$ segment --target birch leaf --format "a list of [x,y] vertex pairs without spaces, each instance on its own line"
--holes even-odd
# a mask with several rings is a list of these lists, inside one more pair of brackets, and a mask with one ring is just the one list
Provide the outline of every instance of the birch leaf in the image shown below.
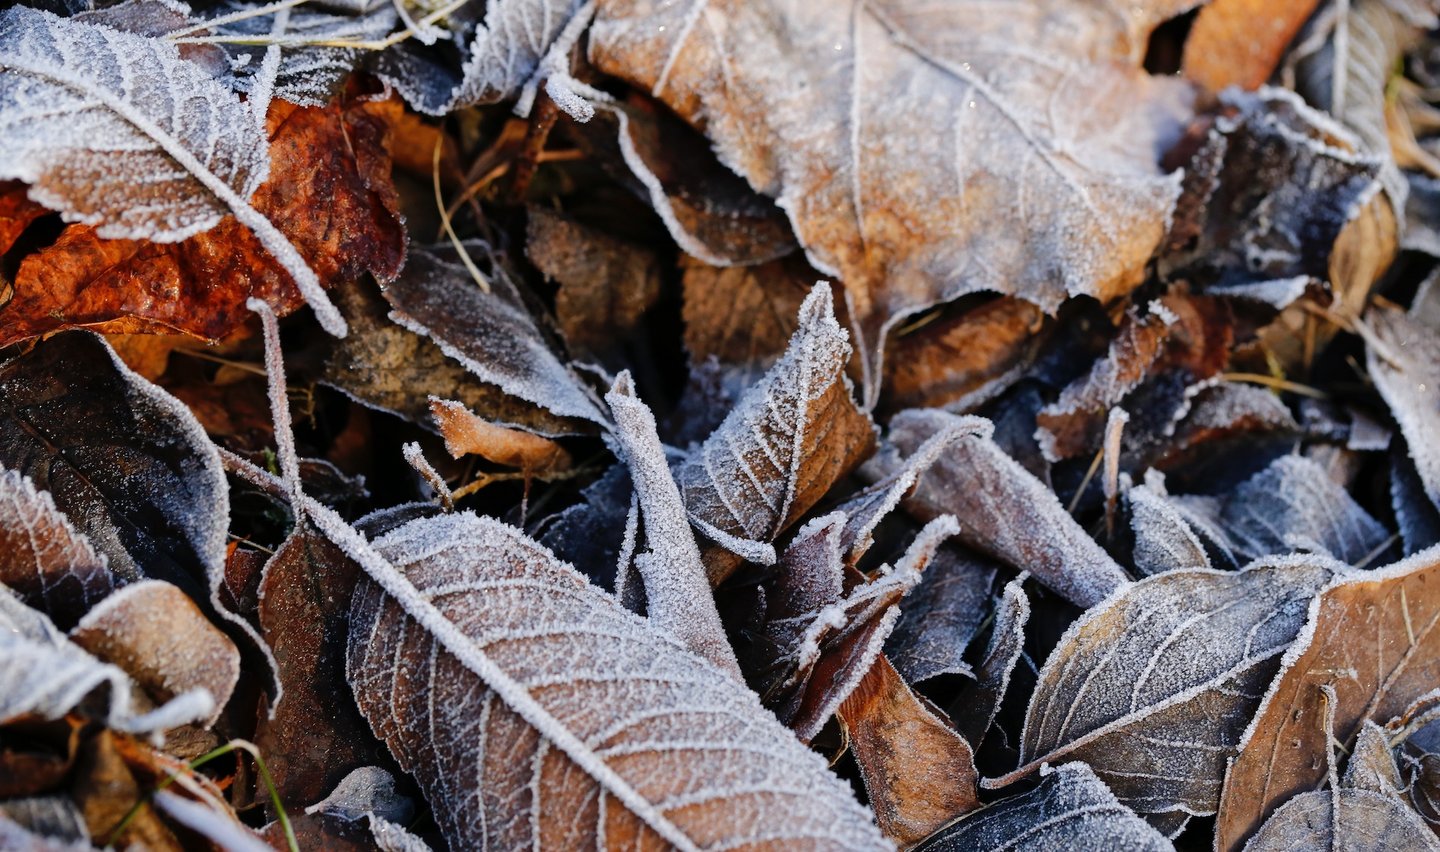
[[656,0],[609,0],[600,4],[588,47],[596,66],[646,89],[711,137],[721,158],[759,191],[777,198],[816,268],[842,278],[867,329],[877,330],[895,318],[972,291],[988,290],[1016,295],[1051,310],[1069,295],[1085,293],[1106,301],[1138,284],[1146,261],[1159,241],[1179,187],[1157,167],[1158,154],[1177,135],[1191,96],[1179,81],[1150,78],[1138,69],[1150,29],[1195,4],[1181,0],[1109,8],[1067,0],[1054,0],[1001,16],[985,1],[935,5],[897,0],[852,7],[791,2],[670,4]]
[[417,624],[402,606],[370,582],[363,583],[352,606],[348,673],[362,711],[405,768],[418,779],[452,848],[566,847],[602,839],[604,847],[669,844],[683,848],[879,848],[883,845],[867,813],[815,754],[804,748],[737,682],[607,596],[511,527],[466,513],[412,522],[378,539],[375,546],[460,635],[439,636]]
[[[1216,849],[1238,849],[1287,799],[1314,789],[1325,778],[1325,763],[1314,758],[1327,750],[1331,736],[1347,749],[1365,720],[1387,720],[1401,715],[1414,700],[1431,691],[1440,679],[1440,598],[1433,592],[1440,577],[1440,552],[1435,547],[1376,571],[1341,576],[1312,603],[1304,636],[1285,655],[1282,672],[1266,693],[1227,777],[1217,828]],[[1325,684],[1335,687],[1334,734],[1322,725]]]
[[[847,334],[834,319],[832,296],[827,285],[816,285],[801,307],[799,325],[785,353],[760,382],[750,388],[713,434],[676,469],[675,475],[691,517],[703,533],[723,545],[737,539],[769,545],[872,450],[875,430],[870,418],[857,407],[844,369],[851,352]],[[741,563],[737,554],[713,546],[704,554],[712,585],[721,582]]]
[[1138,852],[1168,852],[1174,848],[1170,842],[1118,800],[1088,766],[1076,761],[1046,771],[1039,787],[1025,794],[1001,800],[942,829],[915,847],[915,852],[991,852],[1019,848],[1081,850],[1088,852],[1122,849]]
[[1292,798],[1273,814],[1244,848],[1248,852],[1286,852],[1297,849],[1343,849],[1358,852],[1384,852],[1398,849],[1440,851],[1440,842],[1414,811],[1396,799],[1367,790],[1340,789],[1302,793]]
[[1009,783],[1047,763],[1078,758],[1090,764],[1122,801],[1143,814],[1209,814],[1216,810],[1226,766],[1284,653],[1304,625],[1309,601],[1333,576],[1333,568],[1313,558],[1294,558],[1259,564],[1239,573],[1196,570],[1166,572],[1129,586],[1073,623],[1043,667],[1027,714],[1021,746],[1021,768],[995,783]]
[[107,560],[56,506],[50,494],[37,490],[29,478],[0,464],[0,581],[31,607],[45,611],[59,627],[68,629],[93,605],[131,577],[117,576],[109,570]]
[[30,196],[74,221],[95,225],[101,237],[176,242],[216,226],[227,213],[245,225],[287,271],[328,330],[343,335],[345,323],[324,294],[317,277],[291,243],[248,201],[270,171],[267,138],[248,107],[199,67],[183,60],[173,44],[16,6],[0,14],[0,140],[0,177],[24,180],[31,185]]

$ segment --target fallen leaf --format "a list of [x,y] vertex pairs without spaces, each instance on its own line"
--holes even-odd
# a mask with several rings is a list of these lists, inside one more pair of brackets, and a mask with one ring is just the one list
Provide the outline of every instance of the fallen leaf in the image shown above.
[[1311,557],[1291,557],[1260,563],[1238,573],[1201,570],[1171,571],[1132,584],[1074,622],[1044,665],[1026,715],[1019,769],[986,785],[1011,784],[1047,763],[1076,759],[1086,761],[1123,802],[1143,814],[1164,818],[1175,813],[1202,815],[1216,812],[1226,767],[1285,652],[1303,628],[1311,599],[1334,575],[1331,565]]
[[985,621],[997,567],[992,561],[955,547],[942,547],[930,562],[916,587],[908,592],[902,602],[899,618],[885,645],[885,652],[907,683],[916,684],[943,674],[971,674],[970,667],[964,660],[965,649]]
[[1382,398],[1386,401],[1405,439],[1425,493],[1433,504],[1440,507],[1440,453],[1435,452],[1433,436],[1440,434],[1440,408],[1433,401],[1440,392],[1440,346],[1436,342],[1433,331],[1398,309],[1377,305],[1367,312],[1365,320],[1369,333],[1367,352],[1368,372]]
[[1366,790],[1340,789],[1304,793],[1291,798],[1271,816],[1244,848],[1248,852],[1286,852],[1297,849],[1340,849],[1378,852],[1395,849],[1440,850],[1440,842],[1413,810],[1394,799]]
[[528,474],[542,474],[568,469],[572,463],[571,455],[561,446],[551,439],[525,431],[498,425],[470,411],[463,403],[431,397],[430,411],[451,456],[458,459],[468,454],[478,455],[494,463],[519,469]]
[[574,566],[589,578],[594,585],[613,592],[616,588],[617,563],[625,542],[627,515],[632,506],[633,489],[627,467],[621,463],[614,465],[599,478],[581,492],[582,501],[547,519],[539,528],[538,540],[558,557]]
[[799,255],[752,266],[717,267],[690,260],[682,260],[684,344],[693,364],[700,364],[713,357],[732,371],[727,383],[743,390],[762,376],[785,351],[798,326],[799,309],[817,281],[817,276]]
[[957,731],[977,750],[987,738],[1007,693],[1015,667],[1024,651],[1025,633],[1031,611],[1029,599],[1023,588],[1026,576],[1022,575],[1006,585],[999,603],[995,608],[990,643],[975,671],[975,683],[965,687],[955,705],[954,717]]
[[972,752],[968,743],[916,696],[882,654],[836,712],[861,772],[878,825],[888,838],[905,847],[921,840],[943,825],[980,807]]
[[1406,786],[1401,778],[1385,729],[1366,719],[1357,735],[1342,782],[1345,789],[1362,789],[1401,801],[1401,790]]
[[70,640],[100,660],[114,664],[129,675],[158,706],[198,689],[210,695],[215,710],[200,723],[206,727],[214,724],[233,693],[240,674],[240,653],[228,637],[213,625],[190,598],[177,587],[161,581],[144,580],[114,592],[89,611],[70,632]]
[[835,322],[829,286],[816,285],[801,307],[799,325],[785,353],[760,382],[751,387],[717,429],[676,468],[675,475],[690,516],[704,534],[717,543],[704,552],[711,584],[719,584],[735,570],[744,558],[761,562],[760,553],[871,452],[875,438],[872,420],[857,407],[844,368],[851,352],[847,333]]
[[[970,547],[1020,569],[1029,570],[1040,581],[1080,607],[1087,607],[1099,602],[1129,579],[1122,570],[1069,515],[1051,490],[1004,453],[989,438],[970,436],[959,442],[921,478],[913,496],[905,502],[907,510],[923,520],[950,513],[960,521],[959,539]],[[898,413],[891,421],[888,440],[901,455],[915,452],[928,437],[956,425],[960,417],[932,409],[916,409]],[[900,462],[881,453],[872,464],[872,469],[883,472]]]
[[1182,73],[1213,93],[1233,85],[1252,91],[1264,84],[1279,65],[1285,51],[1318,4],[1318,0],[1214,0],[1200,9],[1186,39]]
[[589,41],[589,58],[601,69],[650,92],[712,138],[720,158],[783,208],[814,265],[844,280],[872,348],[864,361],[877,366],[881,332],[897,319],[933,304],[983,289],[1017,296],[1051,311],[1068,295],[1085,293],[1106,301],[1134,287],[1160,238],[1179,187],[1157,167],[1158,152],[1176,137],[1191,97],[1186,85],[1145,75],[1138,67],[1152,27],[1194,4],[1183,0],[1138,4],[1117,15],[1068,0],[1055,0],[1013,15],[996,15],[985,2],[932,6],[903,2],[871,4],[857,10],[780,3],[668,6],[646,0],[601,2]]
[[37,852],[92,852],[88,831],[78,810],[68,797],[54,796],[45,798],[13,799],[0,803],[0,846]]
[[[1325,777],[1325,765],[1314,757],[1325,752],[1331,736],[1346,748],[1366,720],[1387,720],[1401,714],[1416,699],[1440,683],[1440,630],[1440,601],[1432,592],[1440,567],[1434,548],[1382,569],[1341,576],[1311,603],[1306,630],[1285,656],[1281,670],[1245,734],[1240,752],[1228,773],[1216,831],[1216,849],[1239,849],[1286,800],[1311,790]],[[1336,696],[1334,734],[1321,724],[1325,685],[1333,686]]]
[[915,847],[915,852],[996,852],[1023,844],[1028,848],[1098,851],[1124,848],[1136,852],[1169,852],[1173,844],[1120,802],[1084,763],[1075,762],[1044,770],[1041,785],[1027,793],[1001,800],[942,829]]
[[1146,472],[1145,484],[1131,488],[1126,494],[1133,536],[1132,561],[1137,572],[1144,576],[1150,576],[1174,569],[1211,569],[1211,562],[1204,546],[1188,521],[1185,513],[1170,499],[1165,488],[1163,474],[1153,470]]
[[[458,514],[411,523],[377,540],[377,547],[451,625],[442,637],[416,624],[404,608],[369,581],[362,585],[353,605],[348,671],[363,713],[425,790],[446,838],[453,846],[578,843],[601,835],[607,844],[666,844],[695,848],[717,845],[877,848],[882,844],[867,813],[815,755],[798,744],[737,682],[631,613],[516,531],[490,519]],[[454,760],[468,764],[471,783],[452,788]]]
[[45,612],[61,629],[68,629],[88,610],[118,586],[135,579],[136,575],[118,576],[109,569],[107,560],[55,505],[49,493],[38,490],[29,478],[0,464],[0,581],[28,605]]
[[934,407],[968,412],[997,394],[1022,374],[1045,343],[1045,316],[1035,304],[1019,299],[999,296],[968,310],[927,322],[916,331],[898,334],[890,343],[882,400],[885,408]]
[[81,811],[90,836],[108,844],[111,834],[119,830],[121,822],[134,810],[134,815],[115,839],[117,843],[155,850],[178,850],[183,848],[173,831],[161,820],[152,804],[147,801],[139,782],[123,754],[120,735],[105,730],[88,740],[82,752],[75,780],[69,792]]

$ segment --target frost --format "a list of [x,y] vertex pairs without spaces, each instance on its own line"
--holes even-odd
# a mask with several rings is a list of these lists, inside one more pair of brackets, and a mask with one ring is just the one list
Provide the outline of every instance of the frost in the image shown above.
[[922,575],[919,584],[901,601],[900,616],[885,646],[886,654],[907,682],[914,684],[944,674],[972,674],[964,658],[965,650],[984,622],[991,597],[991,588],[997,569],[993,563],[955,548],[942,548]]
[[117,575],[109,570],[107,560],[56,506],[50,494],[36,489],[30,478],[0,464],[0,581],[30,606],[45,611],[57,624],[68,628],[88,609],[120,585],[135,578]]
[[290,275],[324,327],[337,336],[345,335],[346,323],[325,295],[318,279],[288,239],[247,202],[269,172],[268,140],[263,126],[234,94],[196,65],[183,60],[173,44],[16,6],[0,14],[0,163],[0,176],[28,182],[32,199],[62,213],[67,220],[95,225],[101,237],[176,242],[215,226],[228,213],[245,225]]
[[637,398],[630,375],[627,370],[619,375],[606,398],[616,425],[613,434],[628,465],[643,517],[646,550],[635,556],[635,563],[643,580],[648,614],[654,623],[677,637],[690,649],[743,682],[739,667],[725,634],[681,496],[666,459],[650,409]]
[[1440,450],[1435,437],[1440,434],[1440,343],[1433,328],[1426,327],[1402,311],[1377,305],[1366,313],[1367,366],[1370,377],[1389,407],[1405,438],[1426,494],[1435,505],[1440,506]]
[[1340,789],[1303,793],[1291,799],[1271,816],[1244,848],[1245,852],[1287,852],[1298,849],[1375,849],[1440,850],[1440,841],[1415,811],[1396,799],[1367,790]]
[[214,701],[205,691],[190,691],[147,713],[133,705],[133,683],[121,669],[98,661],[65,637],[45,616],[21,604],[9,590],[0,585],[0,725],[30,715],[49,720],[59,719],[74,711],[83,714],[117,730],[141,734],[158,733],[208,716],[214,708]]
[[536,404],[556,414],[608,425],[607,419],[579,381],[546,344],[534,320],[526,310],[516,288],[502,272],[489,278],[490,292],[483,292],[451,251],[413,249],[400,278],[387,287],[384,295],[393,308],[391,319],[408,329],[437,343],[443,351],[484,381],[498,386],[507,393]]
[[262,841],[238,820],[223,802],[217,802],[212,805],[203,804],[161,789],[153,795],[155,804],[170,817],[228,852],[272,852],[271,847]]
[[1122,849],[1132,852],[1169,852],[1174,848],[1168,840],[1121,803],[1087,765],[1075,761],[1045,772],[1041,784],[1030,792],[1002,800],[956,822],[916,847],[916,852],[996,852],[1018,848],[1088,852]]
[[1203,545],[1178,508],[1169,499],[1164,487],[1163,475],[1153,469],[1146,472],[1146,484],[1129,489],[1127,496],[1131,525],[1134,537],[1133,563],[1136,570],[1147,576],[1175,569],[1212,567]]
[[[784,355],[757,384],[751,387],[712,435],[674,471],[691,519],[731,537],[768,544],[819,500],[835,481],[855,466],[874,444],[872,421],[857,409],[843,370],[851,352],[847,335],[834,318],[830,287],[818,283],[801,307],[799,325]],[[713,550],[705,555],[711,583],[719,583],[739,564],[737,560]],[[711,535],[721,545],[736,543],[721,536]]]
[[975,684],[966,688],[957,706],[962,708],[956,718],[956,727],[974,748],[980,748],[993,725],[1007,692],[1014,669],[1024,652],[1025,632],[1031,612],[1030,601],[1022,586],[1030,575],[1023,573],[1005,585],[999,604],[995,609],[990,641],[985,655],[975,670]]
[[363,766],[352,771],[343,778],[326,798],[304,810],[307,815],[322,812],[353,821],[370,813],[392,822],[408,823],[414,815],[415,807],[412,800],[397,791],[395,778],[385,769],[374,766]]
[[[1007,455],[991,439],[972,436],[961,439],[922,476],[913,496],[906,501],[907,509],[925,519],[952,513],[960,523],[959,538],[967,545],[1022,570],[1028,570],[1040,581],[1080,607],[1092,606],[1129,580],[1123,571],[1068,514],[1051,489]],[[945,412],[919,409],[901,412],[892,419],[889,440],[903,455],[913,453],[933,434],[964,424],[966,419]],[[868,475],[887,473],[901,462],[882,453],[867,468]]]
[[1072,624],[1044,665],[1028,709],[1021,747],[1021,768],[994,784],[1012,783],[1047,763],[1076,759],[1087,761],[1122,801],[1144,814],[1208,814],[1216,811],[1227,764],[1281,659],[1306,622],[1310,601],[1333,577],[1331,563],[1311,558],[1257,565],[1239,573],[1198,570],[1170,571],[1128,586]]

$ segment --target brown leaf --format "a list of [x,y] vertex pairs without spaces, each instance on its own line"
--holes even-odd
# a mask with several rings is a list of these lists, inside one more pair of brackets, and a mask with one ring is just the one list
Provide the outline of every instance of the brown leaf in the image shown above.
[[819,277],[798,254],[754,266],[714,267],[687,258],[682,260],[684,343],[695,365],[713,356],[722,364],[738,368],[737,381],[746,386],[762,375],[781,356],[797,328],[798,311]]
[[1191,96],[1184,84],[1148,77],[1138,69],[1151,28],[1195,4],[1186,0],[1133,4],[1117,15],[1075,0],[1056,0],[1000,16],[985,2],[930,4],[897,0],[859,7],[722,2],[694,8],[648,0],[610,0],[601,4],[588,42],[591,62],[651,93],[710,136],[721,159],[784,208],[813,263],[844,280],[877,362],[879,331],[896,318],[967,293],[986,290],[1015,295],[1051,311],[1068,295],[1087,293],[1105,302],[1138,284],[1176,196],[1177,183],[1159,172],[1155,155],[1175,137]]
[[942,407],[957,411],[972,410],[1015,380],[1032,361],[1044,340],[1045,317],[1039,307],[1020,299],[999,296],[967,311],[942,316],[912,332],[902,333],[893,340],[887,360],[884,399],[886,407],[896,409],[915,407]]
[[1342,849],[1357,852],[1381,852],[1398,849],[1440,851],[1440,842],[1413,810],[1395,799],[1366,790],[1340,789],[1341,790],[1308,792],[1293,797],[1274,813],[1244,847],[1247,852],[1287,852],[1298,849]]
[[[814,753],[800,745],[742,685],[615,601],[512,527],[460,512],[412,522],[376,540],[376,548],[419,594],[402,604],[366,580],[353,603],[347,673],[364,715],[426,792],[442,831],[453,848],[540,846],[564,849],[603,838],[605,848],[743,846],[751,848],[879,848],[882,842],[867,813]],[[421,613],[437,627],[426,630],[409,613]],[[428,598],[442,622],[416,602]],[[378,565],[366,565],[367,572],[386,577]]]
[[1318,4],[1318,0],[1213,0],[1199,11],[1186,39],[1182,73],[1214,93],[1233,85],[1252,90],[1266,82],[1279,64],[1287,47]]
[[1255,717],[1227,777],[1217,827],[1217,850],[1238,849],[1287,799],[1314,789],[1325,776],[1325,765],[1315,755],[1325,755],[1331,733],[1321,723],[1325,701],[1321,686],[1332,685],[1336,693],[1334,738],[1347,748],[1365,720],[1387,720],[1403,713],[1412,702],[1440,682],[1440,597],[1435,591],[1440,580],[1440,553],[1432,548],[1396,564],[1372,572],[1343,575],[1312,603],[1305,637],[1286,654],[1283,668]]
[[240,674],[240,655],[232,641],[208,620],[191,598],[174,585],[148,579],[122,588],[91,609],[70,633],[71,640],[100,659],[114,664],[131,676],[157,705],[195,689],[204,690],[214,698],[214,712],[201,724],[212,725],[229,700]]
[[1306,556],[1259,563],[1238,574],[1204,570],[1170,571],[1132,584],[1073,623],[1044,665],[1026,715],[1019,770],[993,783],[1008,784],[1049,763],[1075,759],[1087,761],[1123,802],[1141,813],[1164,819],[1174,813],[1201,815],[1215,812],[1227,762],[1279,665],[1281,656],[1302,630],[1311,598],[1333,577],[1332,564]]
[[61,629],[68,629],[92,606],[129,578],[118,577],[109,570],[107,561],[57,507],[49,493],[37,490],[29,478],[0,464],[0,581],[30,606],[45,611]]
[[916,843],[947,823],[980,807],[972,750],[968,743],[911,691],[883,654],[836,712],[859,767],[881,831],[902,847]]
[[766,547],[826,494],[832,485],[872,453],[875,431],[869,416],[858,409],[843,370],[851,352],[847,334],[834,319],[830,288],[817,284],[801,307],[799,325],[785,354],[758,383],[750,388],[714,433],[674,471],[688,511],[703,533],[718,542],[704,553],[712,585],[724,581],[745,558],[760,562],[754,543]]
[[529,432],[498,425],[474,413],[460,402],[430,397],[430,412],[444,440],[447,451],[456,459],[468,454],[478,455],[494,463],[519,469],[527,474],[541,474],[568,469],[572,463],[571,455],[555,441]]
[[[14,296],[1,310],[0,346],[59,329],[85,326],[113,332],[178,331],[214,341],[250,320],[246,298],[261,297],[283,315],[304,304],[289,276],[247,228],[228,216],[214,228],[177,243],[101,239],[90,225],[69,225],[53,244],[23,258],[14,279]],[[406,239],[389,173],[386,145],[387,124],[361,101],[347,107],[299,108],[276,100],[269,116],[272,164],[269,177],[251,199],[255,208],[275,222],[326,287],[371,273],[383,279],[396,276],[404,260]]]
[[659,299],[661,284],[659,260],[654,251],[620,240],[541,206],[529,208],[526,253],[539,270],[560,285],[555,300],[556,319],[573,355],[597,358],[606,363],[618,362],[615,357],[598,357],[614,353],[636,330],[643,315]]
[[158,817],[153,807],[142,796],[142,790],[117,744],[122,735],[102,731],[87,741],[82,750],[75,780],[70,788],[70,794],[82,811],[90,836],[108,844],[111,835],[134,807],[137,812],[115,840],[124,849],[136,844],[140,848],[159,850],[178,850],[182,848],[174,834]]
[[283,694],[270,715],[260,714],[255,741],[264,755],[284,806],[293,809],[318,802],[353,768],[380,762],[384,753],[357,710],[343,671],[349,607],[359,568],[328,540],[304,528],[294,531],[265,566],[258,617],[262,635],[275,655]]
[[[0,256],[8,253],[14,244],[32,223],[51,212],[42,205],[30,199],[25,184],[18,181],[0,181]],[[4,291],[0,289],[0,295],[4,295]]]

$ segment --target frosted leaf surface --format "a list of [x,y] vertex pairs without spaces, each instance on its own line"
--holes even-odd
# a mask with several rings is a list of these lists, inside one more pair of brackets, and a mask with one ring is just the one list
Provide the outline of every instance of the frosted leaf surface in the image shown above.
[[122,668],[158,705],[197,689],[210,695],[216,710],[202,722],[206,726],[213,725],[230,698],[240,675],[241,657],[233,642],[210,621],[192,600],[174,585],[154,580],[145,580],[118,590],[88,612],[70,633],[71,640],[99,659]]
[[[835,321],[830,287],[817,284],[801,307],[799,325],[784,355],[742,398],[713,434],[678,466],[674,474],[691,517],[712,538],[707,526],[739,539],[769,543],[814,505],[838,479],[855,467],[874,447],[874,427],[869,417],[858,409],[844,371],[851,352],[846,331]],[[711,582],[718,583],[740,565],[737,556],[713,546],[704,554]]]
[[73,221],[94,225],[100,237],[176,242],[214,227],[228,213],[248,227],[292,277],[327,329],[343,336],[345,325],[296,248],[248,200],[269,173],[269,144],[264,125],[236,95],[199,66],[184,60],[172,43],[16,6],[0,14],[0,177],[25,180],[32,198]]
[[1440,851],[1440,843],[1420,816],[1400,801],[1368,790],[1341,789],[1332,791],[1314,791],[1301,794],[1291,799],[1275,813],[1244,847],[1247,852],[1287,852],[1298,849],[1343,849],[1349,852],[1386,852],[1398,849]]
[[[1263,698],[1228,774],[1217,824],[1216,849],[1236,850],[1276,809],[1294,796],[1316,789],[1326,777],[1326,765],[1314,756],[1323,755],[1333,739],[1347,749],[1366,720],[1378,721],[1396,718],[1440,684],[1440,598],[1435,591],[1440,580],[1440,548],[1432,548],[1375,571],[1343,573],[1310,604],[1306,628],[1284,657],[1280,673]],[[1320,724],[1327,713],[1335,720],[1333,726]],[[1333,699],[1327,699],[1321,687],[1333,687]]]
[[993,852],[1018,848],[1086,852],[1125,850],[1129,852],[1168,852],[1174,848],[1168,840],[1118,800],[1086,764],[1075,761],[1048,771],[1038,788],[1024,794],[1000,800],[940,831],[916,847],[916,852]]
[[1371,330],[1371,339],[1367,339],[1367,364],[1369,375],[1389,407],[1405,438],[1426,493],[1432,502],[1440,507],[1440,450],[1435,441],[1440,432],[1440,340],[1436,336],[1436,329],[1423,325],[1402,311],[1377,305],[1367,312],[1365,320]]
[[324,799],[304,809],[307,814],[324,812],[349,820],[359,819],[367,814],[373,814],[392,822],[409,823],[415,814],[414,802],[396,789],[396,781],[391,773],[377,766],[361,766],[347,774]]
[[47,492],[37,490],[29,478],[0,464],[0,581],[30,606],[44,611],[59,625],[68,628],[88,609],[129,578],[118,577],[109,570],[106,558],[95,550],[86,536],[74,527]]
[[599,68],[646,89],[710,136],[721,159],[759,191],[777,198],[816,268],[843,279],[866,329],[966,293],[986,290],[1015,295],[1053,310],[1068,295],[1086,293],[1106,301],[1133,288],[1163,233],[1179,188],[1177,177],[1162,175],[1156,161],[1188,115],[1192,91],[1177,80],[1151,78],[1139,69],[1149,31],[1156,25],[1196,4],[1187,0],[1118,4],[1050,0],[995,15],[992,4],[978,0],[940,5],[898,0],[851,6],[780,0],[758,3],[733,0],[608,0],[600,3],[589,41],[589,57]]
[[1027,713],[1021,748],[1021,768],[998,783],[1012,782],[1046,763],[1075,759],[1087,761],[1123,802],[1144,814],[1207,814],[1216,811],[1227,762],[1280,663],[1280,657],[1304,626],[1312,597],[1334,576],[1331,565],[1309,556],[1257,565],[1239,573],[1198,570],[1171,571],[1132,584],[1071,625],[1044,665]]
[[1132,558],[1135,569],[1143,575],[1148,576],[1174,569],[1212,567],[1203,545],[1183,514],[1169,499],[1164,488],[1163,478],[1154,470],[1146,472],[1146,483],[1129,490],[1126,496],[1134,540]]
[[970,667],[964,660],[965,650],[989,614],[992,585],[998,569],[993,562],[953,547],[940,549],[923,574],[919,583],[902,601],[899,619],[885,646],[886,653],[908,683],[917,683],[944,674],[970,674]]
[[[0,848],[80,850],[91,852],[90,838],[83,814],[73,799],[62,793],[60,794],[8,799],[0,803]],[[5,834],[7,819],[9,824],[37,834],[50,841],[51,846],[39,846],[43,841],[40,836],[31,840]]]
[[1428,496],[1405,440],[1395,440],[1390,455],[1390,502],[1404,545],[1404,552],[1407,556],[1440,542],[1440,509]]
[[[536,404],[556,414],[604,424],[608,421],[577,378],[546,344],[533,318],[528,313],[514,285],[500,269],[489,278],[490,293],[483,292],[451,249],[413,249],[401,276],[384,290],[392,309],[391,319],[408,329],[434,341],[446,355],[460,362],[476,376],[513,396]],[[482,248],[470,243],[470,253],[480,256]]]
[[154,733],[206,717],[215,708],[210,696],[202,692],[190,692],[148,713],[136,706],[131,694],[135,687],[123,670],[97,660],[65,637],[44,615],[25,606],[0,585],[0,725],[28,715],[54,721],[74,711],[119,730],[136,733]]
[[[50,826],[30,827],[22,825],[7,816],[3,807],[0,807],[0,845],[6,848],[28,850],[28,852],[93,852],[94,847],[88,842],[88,837],[68,839],[50,830]],[[31,800],[12,800],[5,805],[18,801],[23,802]]]
[[[1018,569],[1030,571],[1041,582],[1075,604],[1086,608],[1100,601],[1129,579],[1125,573],[1068,514],[1051,489],[1008,456],[990,439],[971,435],[954,444],[921,478],[912,497],[906,501],[907,510],[924,519],[952,513],[960,523],[959,540]],[[929,437],[966,420],[942,411],[911,409],[892,418],[889,440],[904,457],[915,452]],[[901,461],[882,452],[867,471],[884,474],[899,465]]]
[[991,639],[985,655],[974,671],[975,683],[965,688],[957,705],[961,708],[955,717],[956,728],[974,748],[979,748],[988,734],[1007,692],[1012,674],[1024,650],[1025,634],[1031,610],[1028,596],[1022,586],[1027,576],[1023,574],[1007,584],[995,609]]
[[540,64],[582,5],[582,0],[501,0],[484,4],[484,18],[452,36],[464,59],[458,75],[438,62],[436,50],[404,43],[381,58],[378,74],[396,88],[415,109],[431,115],[442,115],[466,107],[492,103],[519,95],[540,69]]
[[[402,573],[423,600],[399,603],[370,582],[363,583],[354,600],[347,671],[363,712],[404,768],[419,779],[448,843],[461,848],[569,847],[603,837],[605,847],[667,843],[683,848],[883,849],[869,814],[828,770],[822,757],[801,746],[738,682],[616,602],[518,531],[491,519],[461,513],[412,522],[375,541],[375,547],[395,568],[383,571],[366,556],[366,571],[394,587],[389,571]],[[427,612],[431,606],[459,633],[426,630],[408,612]],[[340,524],[333,514],[313,513],[322,525]]]
[[1400,796],[1400,791],[1406,786],[1401,777],[1384,728],[1367,719],[1363,722],[1348,760],[1343,781],[1344,787],[1351,789],[1363,789],[1389,797],[1395,798]]

